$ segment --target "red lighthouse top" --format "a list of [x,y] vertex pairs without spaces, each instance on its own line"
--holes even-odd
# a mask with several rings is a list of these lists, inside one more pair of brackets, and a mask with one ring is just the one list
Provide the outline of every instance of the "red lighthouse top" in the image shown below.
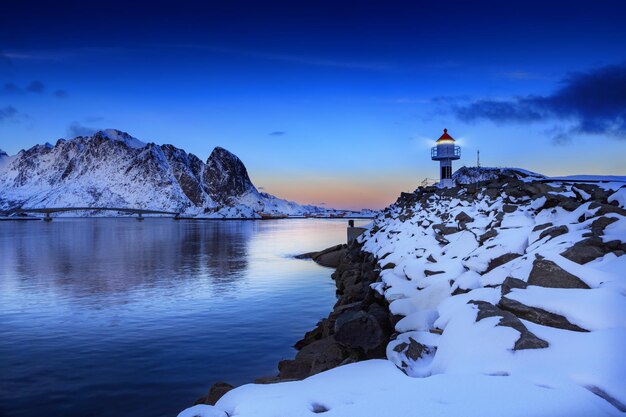
[[447,129],[444,128],[443,132],[444,132],[441,136],[437,141],[437,143],[439,143],[444,142],[444,143],[449,141],[454,142],[454,139],[447,133]]

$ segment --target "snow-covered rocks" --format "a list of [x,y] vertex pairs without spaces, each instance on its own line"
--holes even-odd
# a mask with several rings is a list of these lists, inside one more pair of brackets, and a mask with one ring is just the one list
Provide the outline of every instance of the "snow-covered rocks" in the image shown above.
[[397,202],[378,215],[366,233],[357,239],[365,256],[373,257],[380,277],[370,285],[373,294],[383,294],[392,314],[396,315],[395,332],[386,349],[387,361],[371,360],[338,367],[300,381],[263,386],[247,385],[230,391],[215,406],[231,416],[307,416],[323,409],[328,415],[374,417],[385,415],[430,416],[618,416],[626,412],[626,320],[626,211],[621,203],[623,183],[579,183],[570,179],[550,180],[515,175],[449,189],[421,188],[413,193],[403,193]]

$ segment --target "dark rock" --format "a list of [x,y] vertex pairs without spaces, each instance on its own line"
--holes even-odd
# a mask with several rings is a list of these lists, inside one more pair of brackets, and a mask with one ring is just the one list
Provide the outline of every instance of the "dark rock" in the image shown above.
[[363,311],[348,312],[338,317],[335,323],[335,339],[341,344],[346,347],[354,349],[361,349],[367,354],[368,352],[384,350],[388,338],[380,325],[378,320],[372,315]]
[[620,253],[626,249],[626,244],[623,244],[619,241],[604,242],[600,237],[590,237],[589,238],[579,241],[569,248],[564,251],[560,255],[570,260],[579,264],[584,264],[604,255],[610,252]]
[[589,331],[571,323],[563,316],[538,308],[525,305],[515,300],[510,299],[506,297],[502,297],[498,303],[498,307],[503,310],[510,312],[519,318],[527,320],[541,325],[568,330],[583,332]]
[[336,268],[339,264],[341,260],[345,255],[347,251],[347,245],[337,245],[337,246],[326,249],[316,254],[312,259],[317,263],[323,266]]
[[226,150],[220,147],[216,147],[208,158],[202,177],[207,187],[205,191],[210,195],[213,200],[223,204],[228,204],[231,198],[240,196],[254,188],[244,165],[238,157]]
[[446,235],[453,234],[458,232],[458,228],[454,227],[446,226],[443,224],[436,224],[432,226],[432,227],[435,232],[442,235]]
[[600,236],[604,234],[604,229],[609,225],[619,220],[617,219],[619,218],[602,216],[592,222],[591,226],[592,236]]
[[445,272],[446,271],[438,271],[424,270],[424,273],[426,277],[441,274]]
[[489,317],[501,317],[498,326],[503,326],[510,327],[518,331],[520,335],[514,346],[514,350],[534,349],[545,348],[549,346],[549,343],[539,338],[527,329],[525,325],[514,315],[508,311],[504,311],[490,303],[483,301],[470,300],[467,304],[473,304],[478,306],[478,311],[476,321],[479,321]]
[[327,318],[323,318],[317,325],[314,329],[306,333],[303,339],[299,340],[294,346],[297,350],[301,350],[304,346],[308,345],[317,340],[328,337],[332,334],[332,327],[335,325]]
[[553,223],[549,223],[551,222],[535,226],[532,231],[534,232],[537,231],[542,230],[553,225]]
[[489,239],[497,236],[498,234],[497,230],[495,228],[491,228],[493,229],[490,229],[479,237],[479,241],[481,245],[484,244],[485,241]]
[[516,205],[508,204],[504,204],[502,208],[503,212],[509,214],[515,212],[518,208],[518,206]]
[[623,215],[621,216],[626,216],[626,210],[619,207],[620,206],[616,206],[609,204],[605,204],[594,201],[589,206],[589,210],[598,209],[595,214],[595,215],[599,216],[603,216],[607,214],[613,213]]
[[471,291],[471,289],[466,289],[458,287],[453,291],[451,295],[453,296],[461,294],[463,294],[467,293]]
[[588,285],[574,275],[564,270],[554,262],[546,259],[535,259],[527,283],[531,285],[554,288],[576,288],[589,289]]
[[414,361],[415,361],[424,356],[433,353],[433,349],[414,340],[413,338],[409,337],[409,343],[403,342],[395,346],[393,350],[399,353],[404,353],[406,357]]
[[282,379],[301,379],[320,372],[336,367],[345,359],[344,350],[335,340],[332,336],[314,342],[306,346],[297,353],[295,360],[284,360],[279,363],[279,377]]
[[559,226],[554,226],[549,228],[540,233],[539,239],[543,239],[544,237],[549,236],[552,238],[568,233],[569,229],[566,225],[563,225]]
[[528,284],[524,281],[523,280],[511,277],[507,277],[503,282],[501,288],[501,294],[504,295],[508,294],[511,290],[516,288],[523,289],[527,288]]
[[214,405],[216,404],[218,400],[235,387],[225,382],[217,382],[210,387],[207,394],[199,398],[194,404],[195,405],[201,404]]
[[497,267],[509,262],[514,259],[515,259],[521,256],[520,254],[514,253],[507,253],[502,255],[491,260],[487,268],[483,273],[483,274],[488,272],[496,268]]
[[472,222],[474,219],[463,211],[462,210],[455,218],[455,220],[459,223],[465,223]]
[[437,261],[433,256],[431,253],[427,258],[428,261],[432,263],[437,263]]

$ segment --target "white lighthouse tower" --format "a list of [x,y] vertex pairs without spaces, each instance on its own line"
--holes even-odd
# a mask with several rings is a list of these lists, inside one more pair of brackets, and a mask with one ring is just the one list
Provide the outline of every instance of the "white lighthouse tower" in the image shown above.
[[454,182],[452,179],[452,160],[456,160],[460,159],[460,147],[455,145],[454,139],[447,133],[447,129],[444,129],[443,134],[436,142],[436,146],[431,149],[431,160],[440,161],[440,187],[454,187]]

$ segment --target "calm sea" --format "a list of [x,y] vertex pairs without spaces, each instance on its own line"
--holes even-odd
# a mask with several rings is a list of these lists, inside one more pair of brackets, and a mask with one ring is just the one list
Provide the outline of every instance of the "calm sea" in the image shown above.
[[122,416],[145,417],[174,416],[219,380],[241,385],[261,376],[275,375],[278,360],[294,357],[293,344],[330,312],[335,299],[331,270],[307,261],[292,259],[294,254],[321,249],[345,241],[347,220],[209,221],[109,219],[97,219],[56,219],[52,222],[0,222],[0,415],[13,417],[32,416]]

